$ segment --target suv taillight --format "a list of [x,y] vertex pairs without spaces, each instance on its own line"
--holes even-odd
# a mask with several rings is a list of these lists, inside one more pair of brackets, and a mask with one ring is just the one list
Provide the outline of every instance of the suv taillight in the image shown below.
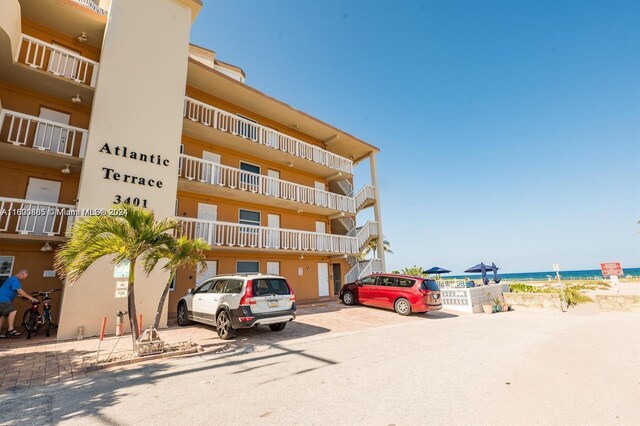
[[248,280],[246,284],[245,294],[242,297],[239,304],[245,306],[250,305],[254,305],[257,303],[256,302],[253,296],[252,289],[252,280]]

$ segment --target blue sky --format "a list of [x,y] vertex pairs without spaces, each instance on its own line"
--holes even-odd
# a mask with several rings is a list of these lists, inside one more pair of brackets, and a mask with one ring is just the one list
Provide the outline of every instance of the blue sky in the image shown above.
[[[207,0],[192,29],[191,42],[216,50],[219,59],[243,67],[250,85],[379,147],[378,162],[384,232],[395,254],[387,256],[388,270],[414,265],[447,267],[457,273],[481,261],[497,263],[506,272],[545,271],[558,262],[562,269],[597,269],[600,262],[620,260],[624,267],[640,267],[640,86],[640,1],[323,1],[319,2],[286,0],[273,1]],[[369,178],[367,162],[357,168],[356,187],[361,187]]]

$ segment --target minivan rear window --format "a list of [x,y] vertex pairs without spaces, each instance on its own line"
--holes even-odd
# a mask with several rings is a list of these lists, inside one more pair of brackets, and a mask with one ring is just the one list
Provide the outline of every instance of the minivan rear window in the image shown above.
[[253,295],[256,296],[273,295],[271,294],[280,295],[286,295],[290,294],[290,290],[288,285],[286,281],[283,279],[272,278],[274,279],[253,279]]
[[433,291],[440,291],[440,289],[437,283],[433,280],[423,280],[421,284],[422,289]]

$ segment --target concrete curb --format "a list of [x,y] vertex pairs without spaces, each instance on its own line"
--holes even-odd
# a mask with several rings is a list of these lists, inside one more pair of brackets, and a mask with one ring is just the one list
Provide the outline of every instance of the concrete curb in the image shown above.
[[162,359],[194,354],[205,350],[199,345],[195,345],[189,348],[165,353],[144,356],[101,364],[84,364],[83,366],[85,373],[107,369],[127,365]]

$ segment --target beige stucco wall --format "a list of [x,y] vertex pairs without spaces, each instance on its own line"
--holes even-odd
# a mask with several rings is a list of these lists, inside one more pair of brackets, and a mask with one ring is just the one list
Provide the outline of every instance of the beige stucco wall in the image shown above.
[[11,46],[11,56],[15,61],[20,47],[22,33],[21,22],[21,9],[18,0],[0,0],[0,29],[8,36]]
[[[129,197],[147,200],[147,206],[160,218],[173,215],[177,184],[178,153],[181,137],[183,98],[186,79],[189,33],[192,17],[189,5],[177,0],[113,0],[101,53],[101,60],[89,129],[88,147],[82,171],[78,199],[80,209],[105,208],[115,201],[119,194],[122,201]],[[103,316],[109,317],[107,332],[114,332],[114,316],[117,310],[126,310],[126,298],[115,298],[116,280],[113,276],[113,266],[106,259],[92,266],[79,281],[67,287],[64,293],[58,339],[75,338],[78,326],[83,326],[87,335],[98,334]],[[142,314],[144,325],[149,325],[166,279],[166,273],[158,272],[146,279],[138,270],[135,287],[138,312]],[[161,157],[166,163],[157,164],[100,152],[105,143],[109,144],[113,153],[116,146],[126,146],[128,150]],[[126,183],[122,181],[125,174],[163,182],[161,187]],[[120,181],[113,180],[113,173],[121,173]],[[114,169],[108,180],[105,168]]]

